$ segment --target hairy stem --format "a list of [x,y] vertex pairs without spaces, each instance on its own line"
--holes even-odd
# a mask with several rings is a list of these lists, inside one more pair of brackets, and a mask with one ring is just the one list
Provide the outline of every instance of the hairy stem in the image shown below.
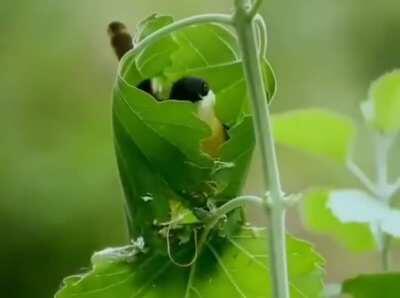
[[[376,163],[376,190],[379,199],[383,201],[385,204],[390,205],[392,197],[391,190],[390,186],[388,182],[388,156],[390,148],[392,144],[392,138],[378,134],[375,136],[376,155],[375,159]],[[390,250],[391,236],[387,234],[380,230],[381,244],[382,242],[381,253],[381,266],[383,271],[388,271],[390,268]]]
[[287,265],[285,223],[285,204],[282,195],[279,171],[272,131],[270,115],[261,67],[260,56],[258,55],[254,24],[254,18],[249,18],[249,14],[247,8],[249,4],[248,0],[236,0],[236,10],[234,20],[242,53],[242,58],[254,115],[253,118],[256,135],[261,154],[261,160],[265,189],[270,191],[271,199],[271,203],[267,211],[270,223],[270,236],[269,236],[271,256],[270,261],[273,286],[273,296],[277,298],[286,298],[290,297],[289,290],[289,283]]

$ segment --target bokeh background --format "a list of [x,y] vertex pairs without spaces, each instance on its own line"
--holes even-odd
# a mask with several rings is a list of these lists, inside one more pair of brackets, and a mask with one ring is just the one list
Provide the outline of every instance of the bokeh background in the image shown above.
[[[0,123],[2,130],[0,145],[0,291],[3,298],[50,298],[58,287],[63,276],[80,272],[88,266],[91,252],[105,247],[126,243],[126,232],[122,206],[123,201],[113,152],[111,126],[111,90],[117,63],[110,48],[105,29],[109,21],[122,20],[132,29],[139,20],[155,11],[180,17],[198,13],[230,11],[231,0],[150,0],[71,0],[67,1],[25,0],[2,0],[0,8]],[[383,73],[400,66],[400,2],[396,0],[267,0],[262,10],[269,27],[269,56],[279,78],[279,93],[272,107],[274,112],[303,107],[315,106],[328,108],[354,117],[360,123],[359,102],[365,98],[370,82]],[[331,186],[353,186],[358,184],[342,167],[285,148],[278,148],[285,191],[300,191],[312,185]],[[327,236],[315,235],[304,230],[294,209],[289,215],[289,230],[300,237],[313,241],[328,261],[328,281],[334,282],[363,270],[372,271],[379,269],[376,254],[358,255],[348,252]],[[356,156],[369,173],[373,169],[369,161],[368,140],[361,129],[360,145]],[[260,191],[260,174],[256,158],[246,190],[254,193]],[[393,157],[394,170],[400,168]]]

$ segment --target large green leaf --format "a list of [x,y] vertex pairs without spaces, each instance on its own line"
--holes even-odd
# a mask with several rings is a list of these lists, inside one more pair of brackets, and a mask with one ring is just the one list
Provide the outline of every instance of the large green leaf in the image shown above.
[[[92,259],[93,267],[91,271],[83,275],[66,278],[63,286],[55,298],[83,297],[88,298],[109,298],[113,297],[125,298],[142,297],[149,298],[166,297],[171,298],[196,297],[272,297],[268,264],[269,254],[266,249],[266,231],[262,229],[246,228],[234,236],[220,237],[210,242],[196,261],[196,270],[193,277],[189,282],[189,273],[192,267],[179,267],[171,262],[170,258],[152,253],[135,253],[135,248],[129,247],[105,251],[95,254]],[[291,297],[320,297],[324,273],[322,267],[325,261],[306,243],[288,236],[288,251]],[[174,254],[175,258],[190,258],[193,252],[187,248],[182,248],[180,252]],[[188,290],[189,296],[184,295]]]
[[351,295],[352,298],[395,298],[399,297],[400,289],[400,273],[396,273],[391,273],[371,274],[365,275],[361,275],[355,278],[349,279],[344,282],[342,288],[343,293]]
[[[245,180],[254,145],[254,138],[251,119],[246,111],[247,91],[235,37],[231,32],[216,24],[202,24],[188,27],[174,33],[147,47],[135,56],[125,57],[114,90],[113,117],[116,153],[127,203],[128,220],[132,239],[143,236],[148,243],[162,242],[158,234],[160,228],[159,224],[171,220],[171,205],[169,201],[180,201],[185,208],[201,207],[205,209],[209,198],[225,201],[239,194]],[[158,83],[162,84],[162,94],[167,94],[174,80],[188,75],[201,77],[207,80],[216,95],[216,113],[222,123],[231,128],[227,132],[229,139],[221,148],[220,156],[214,160],[201,151],[201,142],[211,134],[210,128],[197,117],[196,106],[189,102],[166,100],[158,101],[136,87],[143,79],[156,78]],[[153,15],[139,24],[136,39],[142,40],[158,29],[171,23],[172,17]],[[267,92],[272,96],[276,89],[275,77],[267,61],[264,61],[264,70],[267,83]]]
[[[369,251],[375,250],[377,246],[373,235],[370,228],[369,224],[365,223],[343,223],[333,214],[329,206],[330,191],[322,190],[314,191],[306,195],[303,201],[303,215],[306,226],[310,229],[317,232],[331,235],[350,250],[358,252]],[[352,210],[356,215],[356,211]]]
[[372,84],[369,91],[369,97],[361,106],[365,118],[375,126],[379,131],[390,134],[399,132],[400,126],[400,70],[396,70],[381,77]]
[[344,164],[347,161],[355,135],[355,128],[350,118],[324,110],[314,108],[312,109],[297,110],[274,115],[272,119],[275,138],[278,143],[319,156],[325,157]]

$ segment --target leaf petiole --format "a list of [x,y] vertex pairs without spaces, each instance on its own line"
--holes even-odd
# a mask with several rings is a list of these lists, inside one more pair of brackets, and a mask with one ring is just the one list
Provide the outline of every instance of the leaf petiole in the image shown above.
[[361,168],[352,160],[349,160],[346,165],[350,173],[359,180],[364,187],[369,191],[376,196],[378,196],[379,195],[374,184]]

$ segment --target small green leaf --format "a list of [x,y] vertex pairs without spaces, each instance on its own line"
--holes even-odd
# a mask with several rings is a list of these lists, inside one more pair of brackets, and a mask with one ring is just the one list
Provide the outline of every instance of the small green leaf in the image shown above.
[[358,252],[371,251],[375,250],[377,246],[376,242],[369,226],[369,224],[361,223],[343,223],[333,214],[328,205],[329,201],[330,191],[320,190],[318,191],[313,191],[306,195],[303,201],[303,213],[306,226],[313,231],[333,236],[338,241],[350,250]]
[[361,107],[365,118],[370,122],[380,131],[387,134],[397,133],[400,129],[400,70],[395,70],[395,71],[385,74],[374,82],[372,84],[369,91],[369,96],[368,100],[362,103]]
[[314,108],[314,109],[297,110],[275,115],[272,117],[274,133],[277,142],[305,152],[328,158],[341,163],[345,163],[347,161],[355,135],[355,128],[351,120],[344,116],[333,113],[329,111]]
[[[239,234],[222,237],[218,237],[207,244],[202,255],[196,260],[196,269],[192,281],[188,279],[191,268],[179,267],[172,263],[169,257],[148,252],[139,254],[134,248],[125,247],[116,249],[109,249],[104,252],[97,253],[92,259],[93,266],[92,270],[85,274],[66,279],[62,288],[54,297],[59,298],[115,298],[129,298],[138,297],[151,298],[166,297],[170,298],[224,297],[272,297],[269,265],[269,255],[266,249],[265,229],[244,228]],[[291,297],[295,298],[312,297],[319,297],[323,289],[324,261],[313,249],[310,245],[301,241],[288,236],[288,249],[290,284]],[[176,258],[190,258],[193,251],[187,248],[192,244],[189,244],[174,254]],[[186,291],[189,295],[185,296]]]
[[391,273],[371,274],[365,275],[361,275],[355,278],[349,279],[344,282],[342,286],[342,293],[351,295],[352,298],[395,298],[399,297],[400,289],[400,273]]

